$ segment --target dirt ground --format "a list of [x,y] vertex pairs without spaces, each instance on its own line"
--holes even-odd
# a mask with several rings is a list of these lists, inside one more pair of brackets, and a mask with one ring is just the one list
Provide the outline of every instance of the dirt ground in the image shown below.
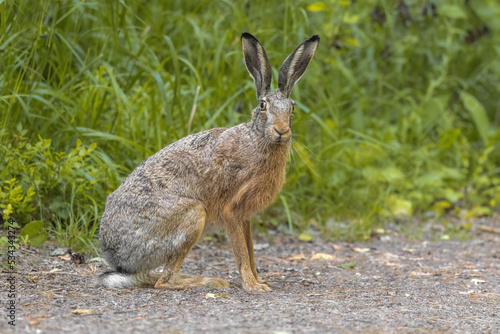
[[[94,273],[103,271],[106,267],[98,262],[78,264],[69,260],[70,256],[50,256],[54,249],[17,251],[16,255],[19,266],[16,285],[17,295],[15,332],[25,333],[217,333],[410,333],[500,333],[500,235],[476,230],[466,241],[437,241],[411,240],[396,231],[364,242],[349,243],[324,241],[316,238],[311,242],[302,242],[292,237],[275,235],[272,240],[264,238],[255,241],[257,264],[261,277],[272,285],[273,291],[265,294],[249,294],[242,290],[239,276],[229,244],[205,242],[198,244],[185,261],[182,271],[192,275],[215,276],[222,277],[231,283],[232,288],[224,290],[205,289],[182,291],[162,291],[136,288],[120,290],[113,290],[94,287],[92,279]],[[7,333],[13,331],[5,315],[1,317],[0,332]],[[8,290],[7,274],[2,273],[4,292]],[[75,314],[76,310],[91,310],[90,314]],[[7,303],[7,293],[2,293],[2,304]],[[498,221],[489,223],[498,227]],[[312,259],[315,254],[319,259]]]

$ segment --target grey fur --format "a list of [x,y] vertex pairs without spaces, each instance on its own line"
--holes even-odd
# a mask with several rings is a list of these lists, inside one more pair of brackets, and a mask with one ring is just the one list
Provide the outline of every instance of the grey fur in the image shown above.
[[[280,92],[267,92],[268,74],[262,74],[266,67],[250,65],[249,71],[254,77],[257,86],[259,106],[252,111],[252,121],[229,128],[215,128],[185,137],[167,146],[140,164],[108,198],[100,227],[100,239],[102,255],[113,270],[103,274],[97,279],[101,285],[118,288],[130,286],[153,286],[163,288],[186,288],[196,286],[226,286],[223,280],[186,278],[178,273],[185,256],[198,240],[206,225],[225,225],[232,243],[237,263],[241,273],[245,289],[257,291],[266,290],[257,280],[250,236],[240,231],[251,214],[268,206],[280,191],[285,181],[285,167],[290,148],[293,103]],[[246,64],[260,64],[265,51],[257,40],[249,34],[243,34],[242,41],[244,51],[246,41],[250,41],[244,52]],[[166,266],[161,280],[150,274],[150,270],[162,265]],[[265,102],[266,110],[261,110],[261,102]],[[248,239],[242,241],[242,234]]]
[[272,70],[265,51],[261,44],[255,37],[248,33],[243,33],[241,37],[243,53],[246,67],[249,73],[254,80],[256,87],[257,100],[266,95],[270,90],[270,86],[272,78]]
[[301,78],[313,57],[319,43],[319,36],[316,35],[309,38],[296,48],[286,59],[283,63],[279,71],[278,90],[282,92],[285,97],[289,97],[293,88],[297,81]]

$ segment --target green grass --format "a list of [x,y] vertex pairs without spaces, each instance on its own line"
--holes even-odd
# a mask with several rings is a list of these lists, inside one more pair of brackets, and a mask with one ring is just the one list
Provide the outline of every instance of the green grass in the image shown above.
[[[367,236],[390,219],[434,212],[437,217],[447,214],[468,218],[494,214],[500,199],[500,132],[498,128],[500,121],[500,4],[495,0],[465,1],[435,1],[438,15],[434,18],[430,4],[424,16],[421,1],[407,1],[412,20],[392,1],[361,1],[333,0],[314,3],[303,1],[270,2],[266,1],[134,1],[26,1],[0,0],[0,144],[3,152],[15,150],[24,162],[13,166],[4,154],[0,163],[2,210],[24,224],[39,219],[64,243],[77,247],[84,240],[93,239],[106,197],[144,159],[179,138],[212,127],[228,127],[250,120],[250,111],[256,104],[254,86],[243,63],[239,38],[242,32],[251,32],[264,44],[275,75],[286,56],[309,35],[319,34],[322,40],[310,67],[291,95],[298,105],[294,123],[294,149],[289,164],[287,183],[279,199],[261,217],[261,228],[287,227],[296,232],[315,226],[331,236],[351,239]],[[25,157],[26,145],[36,146],[39,137],[52,140],[47,151],[64,156],[73,150],[80,139],[84,147],[98,146],[76,167],[59,181],[57,172],[25,175],[27,166],[43,170],[46,158],[43,151]],[[4,182],[13,178],[22,189],[13,195],[13,186]],[[36,193],[23,202],[23,198],[30,187]],[[85,189],[76,190],[84,179]],[[381,24],[371,19],[385,17]],[[189,123],[194,104],[196,112]]]

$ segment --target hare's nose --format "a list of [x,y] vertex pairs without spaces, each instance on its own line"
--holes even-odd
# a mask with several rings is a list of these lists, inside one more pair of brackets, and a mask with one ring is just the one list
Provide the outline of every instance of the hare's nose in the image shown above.
[[290,136],[290,129],[288,125],[287,126],[273,127],[274,131],[274,134],[277,140],[287,140]]
[[274,130],[277,135],[282,136],[289,132],[289,128],[288,127],[285,129],[279,129],[279,130],[275,127],[274,126]]

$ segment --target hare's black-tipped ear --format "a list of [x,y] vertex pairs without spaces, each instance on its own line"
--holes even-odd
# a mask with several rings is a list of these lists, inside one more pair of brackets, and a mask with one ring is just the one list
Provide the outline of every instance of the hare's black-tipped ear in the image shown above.
[[248,33],[243,33],[241,37],[243,53],[246,66],[249,73],[254,80],[256,86],[257,96],[258,99],[266,95],[270,90],[270,86],[272,78],[272,71],[266,54],[264,49],[257,39],[252,35]]
[[309,38],[296,48],[286,59],[282,65],[279,72],[278,89],[276,89],[288,98],[290,95],[294,85],[300,79],[304,73],[313,57],[320,40],[319,36],[316,35]]

